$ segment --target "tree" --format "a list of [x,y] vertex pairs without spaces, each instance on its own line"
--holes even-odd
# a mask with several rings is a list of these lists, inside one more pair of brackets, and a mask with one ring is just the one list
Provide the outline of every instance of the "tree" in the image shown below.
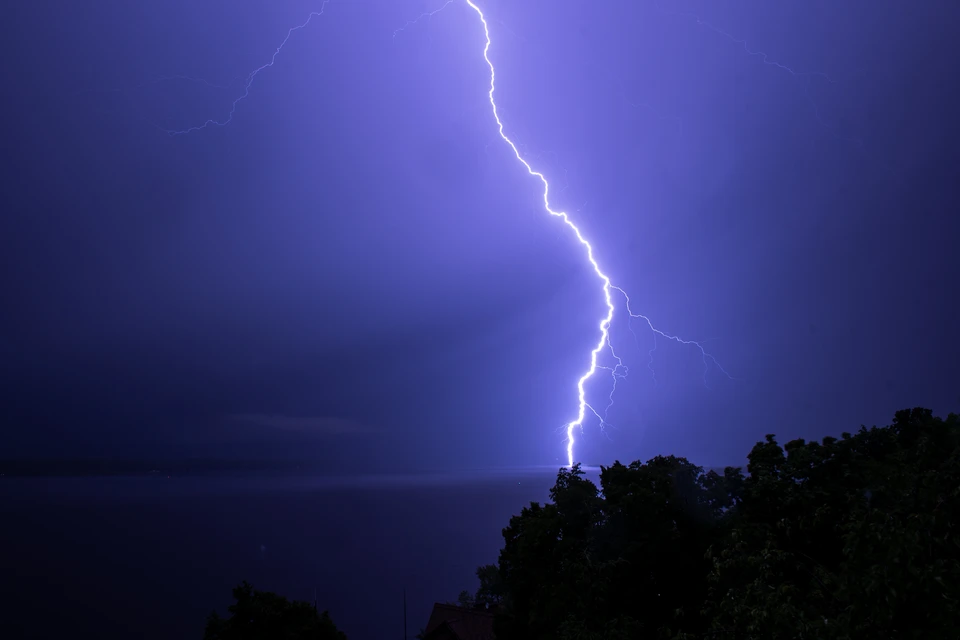
[[923,408],[897,412],[891,427],[866,429],[818,443],[793,440],[781,448],[772,435],[752,449],[739,520],[726,544],[713,550],[712,589],[708,607],[717,637],[743,640],[775,637],[860,638],[954,638],[960,621],[960,424],[955,414],[942,421]]
[[960,625],[960,418],[953,414],[942,420],[923,408],[897,412],[892,425],[810,443],[798,438],[782,446],[771,433],[749,453],[746,477],[738,468],[707,472],[681,457],[659,456],[644,463],[616,464],[601,469],[599,489],[576,467],[560,470],[548,504],[532,503],[509,521],[497,565],[478,568],[478,602],[495,589],[500,606],[495,624],[498,640],[615,640],[631,638],[746,640],[773,638],[822,638],[826,640],[954,638]]
[[500,574],[499,567],[495,564],[487,564],[477,568],[476,575],[480,584],[474,597],[474,602],[487,606],[495,606],[501,604],[503,597],[504,585]]
[[204,636],[205,640],[299,640],[303,639],[318,640],[346,640],[346,635],[337,629],[326,611],[318,614],[313,604],[301,601],[290,601],[274,593],[254,590],[245,580],[233,590],[235,603],[229,606],[230,618],[222,618],[215,612],[209,616]]
[[719,534],[725,511],[737,500],[739,471],[731,469],[723,476],[707,474],[687,460],[671,456],[625,465],[618,462],[601,470],[600,489],[584,477],[581,468],[561,469],[551,493],[552,505],[531,504],[504,529],[505,544],[499,559],[502,599],[506,608],[497,620],[498,638],[636,638],[640,633],[672,635],[674,629],[684,628],[696,633],[706,627],[700,613],[706,592],[706,576],[711,566],[704,553]]
[[474,596],[470,592],[466,590],[462,590],[458,595],[456,603],[457,606],[470,608],[474,607],[475,603]]

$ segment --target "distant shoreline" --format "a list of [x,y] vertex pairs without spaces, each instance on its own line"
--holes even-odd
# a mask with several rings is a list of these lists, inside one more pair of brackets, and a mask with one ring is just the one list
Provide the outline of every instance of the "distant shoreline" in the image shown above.
[[191,475],[201,475],[213,473],[245,472],[259,472],[333,474],[338,473],[315,462],[224,460],[212,459],[181,460],[80,460],[0,460],[0,474],[11,477],[65,477],[110,476]]
[[[235,473],[261,473],[283,475],[343,476],[358,475],[413,476],[476,473],[482,475],[492,474],[545,475],[554,476],[562,466],[543,465],[526,467],[427,469],[380,469],[348,470],[332,467],[314,461],[197,459],[175,460],[115,460],[93,459],[58,460],[0,460],[0,477],[98,477],[121,476],[199,476]],[[583,469],[590,477],[600,473],[600,465],[583,465]],[[722,473],[723,468],[704,468]]]

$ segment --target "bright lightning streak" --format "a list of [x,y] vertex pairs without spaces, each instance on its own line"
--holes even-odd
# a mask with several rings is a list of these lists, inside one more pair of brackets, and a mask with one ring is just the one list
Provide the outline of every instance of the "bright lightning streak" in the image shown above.
[[[488,54],[492,44],[488,22],[481,9],[471,0],[463,0],[477,15],[483,27],[485,39],[483,57],[490,71],[488,98],[500,137],[510,147],[518,161],[525,167],[529,175],[536,177],[542,183],[544,208],[551,215],[561,219],[573,233],[585,250],[587,259],[597,277],[601,281],[607,313],[599,322],[599,338],[590,355],[590,367],[577,379],[578,410],[576,419],[564,425],[567,437],[566,446],[568,465],[573,466],[574,460],[575,430],[582,430],[588,411],[596,417],[602,429],[608,425],[607,415],[614,402],[617,381],[627,377],[628,369],[612,345],[609,331],[615,312],[612,292],[616,291],[623,296],[629,320],[642,319],[655,335],[684,345],[693,345],[699,349],[704,363],[704,383],[711,363],[729,378],[733,379],[698,342],[665,333],[656,327],[648,317],[632,311],[629,297],[623,289],[612,284],[611,280],[601,269],[594,255],[594,249],[566,212],[554,210],[550,204],[550,186],[544,174],[536,170],[524,159],[517,146],[505,133],[494,96],[496,88],[496,70]],[[239,103],[248,97],[255,78],[262,71],[273,66],[278,56],[295,31],[303,29],[316,17],[322,15],[329,0],[323,0],[320,9],[310,13],[304,22],[290,28],[268,62],[250,72],[243,83],[243,92],[233,101],[226,117],[222,120],[209,119],[202,123],[182,130],[165,130],[170,135],[179,135],[200,131],[212,125],[225,126],[231,122]],[[608,403],[602,416],[587,400],[585,385],[599,369],[609,372],[613,383],[608,399]],[[435,11],[424,13],[394,31],[394,36],[420,21],[432,17],[455,1],[448,0]],[[598,364],[599,356],[604,350],[608,351],[615,364],[611,367]],[[653,373],[652,361],[657,342],[649,352],[650,361],[648,366]],[[197,80],[185,76],[180,79]],[[629,330],[636,337],[631,325]]]
[[609,327],[613,319],[615,309],[611,295],[612,284],[610,279],[601,269],[594,256],[593,248],[566,213],[552,209],[549,200],[549,183],[543,174],[533,169],[521,155],[516,145],[504,132],[504,125],[499,116],[497,105],[494,99],[496,71],[489,57],[489,50],[492,44],[488,24],[482,10],[471,0],[464,1],[476,12],[483,26],[485,37],[483,56],[490,70],[490,85],[488,97],[500,136],[510,147],[518,161],[522,163],[530,175],[539,179],[543,186],[543,200],[546,211],[550,214],[561,219],[573,232],[586,251],[587,257],[597,277],[601,280],[607,312],[599,324],[600,337],[596,347],[591,352],[590,367],[579,379],[577,384],[579,405],[577,418],[566,426],[567,442],[566,448],[568,463],[571,467],[574,462],[574,433],[577,428],[582,429],[588,407],[586,397],[585,384],[594,374],[598,367],[598,355],[609,344]]
[[[587,402],[585,385],[600,368],[610,370],[614,384],[609,398],[608,411],[612,404],[617,379],[626,376],[626,367],[614,351],[610,342],[609,329],[613,319],[615,309],[611,291],[616,290],[624,296],[629,317],[643,319],[655,334],[682,344],[696,346],[701,352],[705,367],[705,375],[711,361],[726,375],[730,376],[699,343],[682,339],[676,336],[666,334],[655,327],[648,317],[633,312],[630,308],[630,299],[622,289],[613,285],[610,278],[603,272],[594,256],[594,248],[566,213],[552,208],[549,201],[550,185],[543,173],[535,170],[521,155],[516,145],[504,132],[504,125],[499,115],[494,95],[496,87],[496,70],[488,54],[492,43],[488,23],[481,9],[471,0],[465,0],[466,4],[476,12],[484,29],[485,42],[483,56],[490,71],[490,85],[488,97],[500,137],[508,144],[518,161],[523,164],[529,174],[539,179],[543,186],[543,201],[545,210],[551,215],[559,218],[571,229],[586,252],[587,258],[595,274],[601,281],[607,312],[599,323],[600,337],[590,356],[590,367],[580,377],[577,384],[579,404],[577,418],[566,425],[567,444],[566,448],[568,465],[572,466],[574,462],[574,433],[578,428],[582,431],[588,409],[598,418],[602,426],[607,421]],[[599,367],[598,356],[606,347],[616,361],[615,367]]]

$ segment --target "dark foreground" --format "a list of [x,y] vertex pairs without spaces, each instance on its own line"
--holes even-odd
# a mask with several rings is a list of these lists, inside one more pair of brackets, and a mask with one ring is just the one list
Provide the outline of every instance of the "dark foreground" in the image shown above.
[[345,479],[260,474],[172,477],[0,478],[0,604],[0,626],[7,638],[201,638],[209,611],[225,611],[233,587],[242,580],[296,599],[318,601],[352,640],[400,637],[403,631],[402,589],[407,588],[410,638],[425,624],[434,601],[453,599],[461,590],[474,588],[476,566],[495,561],[503,542],[500,529],[530,500],[544,501],[556,474],[555,468],[517,472]]

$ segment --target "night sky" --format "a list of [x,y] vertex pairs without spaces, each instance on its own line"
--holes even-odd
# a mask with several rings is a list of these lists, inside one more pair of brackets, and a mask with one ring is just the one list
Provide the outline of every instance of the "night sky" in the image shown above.
[[[256,78],[229,123],[174,137],[163,132],[225,119],[245,80],[321,2],[196,1],[67,3],[38,0],[7,7],[1,36],[3,108],[0,240],[0,387],[3,393],[1,458],[206,458],[308,460],[346,473],[565,464],[563,425],[577,414],[576,379],[587,364],[604,310],[601,289],[572,233],[542,210],[541,190],[498,136],[489,103],[482,25],[462,0],[395,32],[442,2],[359,0],[330,2]],[[610,337],[631,373],[618,386],[606,431],[588,419],[576,457],[591,465],[677,453],[705,466],[738,464],[763,433],[812,438],[890,420],[895,409],[924,405],[940,415],[960,407],[956,313],[960,184],[957,2],[597,2],[492,0],[481,4],[490,22],[498,101],[507,133],[554,187],[553,205],[568,212],[593,244],[602,267],[660,329],[703,344],[730,375],[705,364],[697,347],[659,340],[640,322],[630,327],[620,301]],[[587,395],[602,412],[611,380],[599,375]]]

